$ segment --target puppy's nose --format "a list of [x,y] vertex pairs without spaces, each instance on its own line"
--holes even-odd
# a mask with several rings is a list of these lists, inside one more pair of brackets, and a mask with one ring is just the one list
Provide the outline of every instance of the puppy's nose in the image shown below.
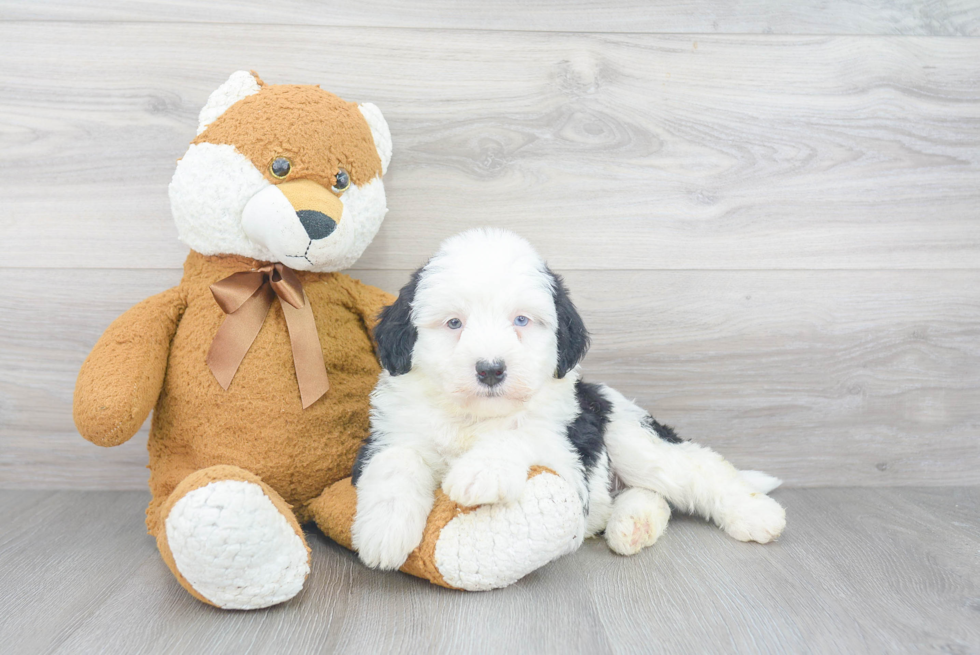
[[480,383],[489,387],[493,387],[502,382],[506,374],[506,368],[505,363],[501,360],[497,360],[493,362],[489,362],[485,360],[479,360],[476,365],[477,378]]
[[302,225],[309,236],[312,240],[316,240],[326,238],[336,229],[337,223],[324,213],[314,210],[300,210],[296,212]]

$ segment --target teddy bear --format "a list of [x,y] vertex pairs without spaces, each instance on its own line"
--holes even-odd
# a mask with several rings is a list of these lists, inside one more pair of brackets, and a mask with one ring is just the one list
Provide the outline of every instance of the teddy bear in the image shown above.
[[[145,523],[170,571],[187,591],[202,602],[226,609],[256,609],[287,601],[301,591],[310,569],[310,552],[302,526],[314,522],[325,534],[348,548],[357,497],[349,479],[358,449],[369,433],[370,393],[381,372],[371,334],[380,310],[395,299],[392,295],[340,273],[356,261],[375,236],[388,210],[382,180],[392,156],[391,134],[380,111],[374,104],[347,102],[315,85],[268,85],[253,72],[238,71],[212,93],[200,113],[197,134],[177,166],[168,192],[179,237],[190,249],[179,285],[137,304],[109,325],[80,369],[74,396],[73,416],[81,436],[100,446],[116,446],[130,439],[154,410],[148,442],[151,498]],[[582,507],[574,488],[549,470],[534,469],[521,501],[508,506],[460,507],[441,495],[430,515],[424,539],[401,570],[449,588],[476,590],[505,586],[576,547]]]

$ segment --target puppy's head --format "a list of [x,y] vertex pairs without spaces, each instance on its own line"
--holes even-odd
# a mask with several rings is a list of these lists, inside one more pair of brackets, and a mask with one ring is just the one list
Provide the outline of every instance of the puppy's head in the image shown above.
[[589,343],[587,331],[560,277],[552,272],[527,241],[512,233],[497,229],[477,229],[449,238],[429,262],[414,273],[394,304],[384,310],[375,332],[380,362],[392,376],[414,371],[430,380],[445,396],[468,411],[484,415],[502,415],[516,410],[553,378],[563,378],[585,356]]

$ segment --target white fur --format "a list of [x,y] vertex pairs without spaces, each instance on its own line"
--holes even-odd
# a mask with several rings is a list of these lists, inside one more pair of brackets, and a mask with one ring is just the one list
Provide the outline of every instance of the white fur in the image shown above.
[[663,495],[681,511],[698,514],[714,522],[737,540],[766,543],[779,536],[785,525],[785,513],[782,507],[746,479],[757,481],[759,475],[776,480],[758,472],[745,476],[712,449],[689,442],[675,444],[654,438],[641,425],[647,413],[613,389],[605,387],[603,392],[613,404],[613,414],[605,435],[606,445],[616,473],[627,486],[645,488]]
[[376,235],[387,211],[383,184],[378,177],[360,187],[353,185],[340,197],[344,209],[332,234],[326,238],[311,241],[291,204],[277,186],[269,185],[250,198],[242,211],[241,228],[255,252],[268,253],[267,257],[250,256],[282,262],[293,269],[323,272],[343,270],[353,265]]
[[622,555],[633,555],[643,548],[654,544],[665,531],[670,515],[670,509],[663,497],[655,492],[640,488],[628,488],[615,499],[613,510],[605,526],[605,538],[611,550]]
[[587,522],[585,537],[591,537],[602,532],[613,513],[619,498],[613,498],[611,481],[612,475],[608,453],[603,452],[589,478],[589,492]]
[[[294,269],[318,272],[332,272],[347,269],[355,263],[378,232],[387,212],[383,181],[377,177],[360,186],[352,185],[339,197],[344,209],[340,217],[332,217],[337,223],[336,229],[326,238],[311,240],[289,202],[276,185],[270,184],[260,171],[232,145],[203,143],[191,145],[178,164],[169,188],[172,211],[180,240],[194,250],[206,255],[234,254],[265,261],[280,262]],[[260,90],[251,73],[239,71],[213,93],[201,114],[201,131],[238,100]],[[391,136],[380,110],[369,102],[358,106],[371,131],[385,171],[391,156]]]
[[359,110],[367,122],[371,131],[375,146],[381,159],[382,169],[382,175],[386,174],[392,154],[392,141],[390,131],[386,121],[378,107],[372,103],[364,103],[359,105]]
[[[604,385],[600,392],[612,406],[598,462],[587,472],[566,432],[580,411],[575,391],[579,368],[557,379],[557,318],[552,279],[543,261],[524,239],[499,229],[472,230],[447,240],[421,272],[410,311],[417,335],[408,372],[398,376],[383,371],[372,397],[372,437],[361,457],[365,462],[358,485],[358,505],[353,530],[355,546],[368,566],[396,569],[419,543],[436,487],[460,505],[514,506],[526,493],[528,468],[535,465],[549,467],[571,486],[585,511],[575,521],[576,543],[605,529],[611,549],[627,555],[653,543],[664,532],[670,513],[665,498],[684,511],[701,513],[738,539],[765,542],[777,537],[785,524],[783,508],[763,494],[779,481],[758,472],[739,472],[713,451],[689,442],[677,444],[664,441],[644,423],[647,413]],[[477,380],[474,367],[479,360],[506,362],[506,378],[491,390]],[[614,499],[609,489],[616,478],[630,488]],[[512,548],[521,541],[501,531],[500,548]],[[514,324],[518,315],[531,318],[527,327]],[[463,327],[452,330],[453,319],[460,319]],[[550,558],[563,548],[546,551]]]
[[767,494],[777,488],[782,484],[782,480],[773,476],[764,473],[760,471],[748,470],[741,470],[739,473],[741,478],[753,489],[761,493]]
[[311,240],[298,218],[297,212],[278,186],[270,184],[250,198],[243,209],[241,217],[241,227],[250,242],[261,249],[272,254],[274,258],[292,268],[306,269],[310,268],[310,260],[306,259]]
[[249,201],[258,193],[271,185],[247,158],[242,155],[231,145],[202,143],[191,145],[178,164],[169,187],[171,207],[180,240],[193,249],[205,255],[234,254],[270,261],[273,255],[269,250],[251,241],[242,226],[242,214]]
[[289,202],[278,188],[270,184],[251,162],[231,145],[192,144],[178,164],[169,188],[172,211],[180,239],[191,248],[205,255],[234,254],[266,261],[281,262],[294,269],[327,272],[343,270],[353,265],[373,239],[381,225],[387,211],[384,187],[379,177],[362,186],[352,185],[340,198],[344,211],[333,233],[327,238],[311,241]]
[[179,571],[197,592],[219,607],[226,609],[253,609],[271,606],[289,600],[300,591],[310,570],[308,552],[302,540],[258,485],[243,481],[226,480],[213,482],[188,493],[175,504],[165,520],[167,541]]
[[358,260],[379,230],[387,211],[384,187],[381,178],[375,178],[361,187],[352,184],[340,198],[344,208],[343,215],[336,228],[329,237],[312,242],[306,258],[312,262],[308,270],[323,272],[339,271],[349,268]]
[[236,71],[220,87],[210,94],[207,102],[199,114],[199,123],[197,132],[199,136],[215,120],[234,104],[244,98],[259,92],[260,87],[254,76],[249,71]]
[[397,569],[404,563],[409,553],[418,545],[434,500],[435,481],[432,472],[420,454],[409,448],[394,446],[377,454],[373,463],[361,478],[359,485],[371,489],[374,493],[358,494],[358,509],[364,512],[352,531],[352,543],[363,562],[374,568]]

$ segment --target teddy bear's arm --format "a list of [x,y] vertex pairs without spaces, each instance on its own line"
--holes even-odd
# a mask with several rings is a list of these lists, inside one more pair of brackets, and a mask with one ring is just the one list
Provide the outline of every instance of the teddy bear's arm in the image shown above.
[[393,303],[397,297],[376,287],[362,283],[358,280],[352,279],[348,289],[353,302],[353,308],[361,317],[368,332],[372,334],[374,328],[378,321],[379,314],[383,308]]
[[137,432],[155,405],[162,387],[171,341],[187,303],[177,287],[149,298],[134,306],[114,321],[103,334],[81,367],[74,392],[73,413],[76,426],[84,438],[100,446],[114,446],[124,443]]

